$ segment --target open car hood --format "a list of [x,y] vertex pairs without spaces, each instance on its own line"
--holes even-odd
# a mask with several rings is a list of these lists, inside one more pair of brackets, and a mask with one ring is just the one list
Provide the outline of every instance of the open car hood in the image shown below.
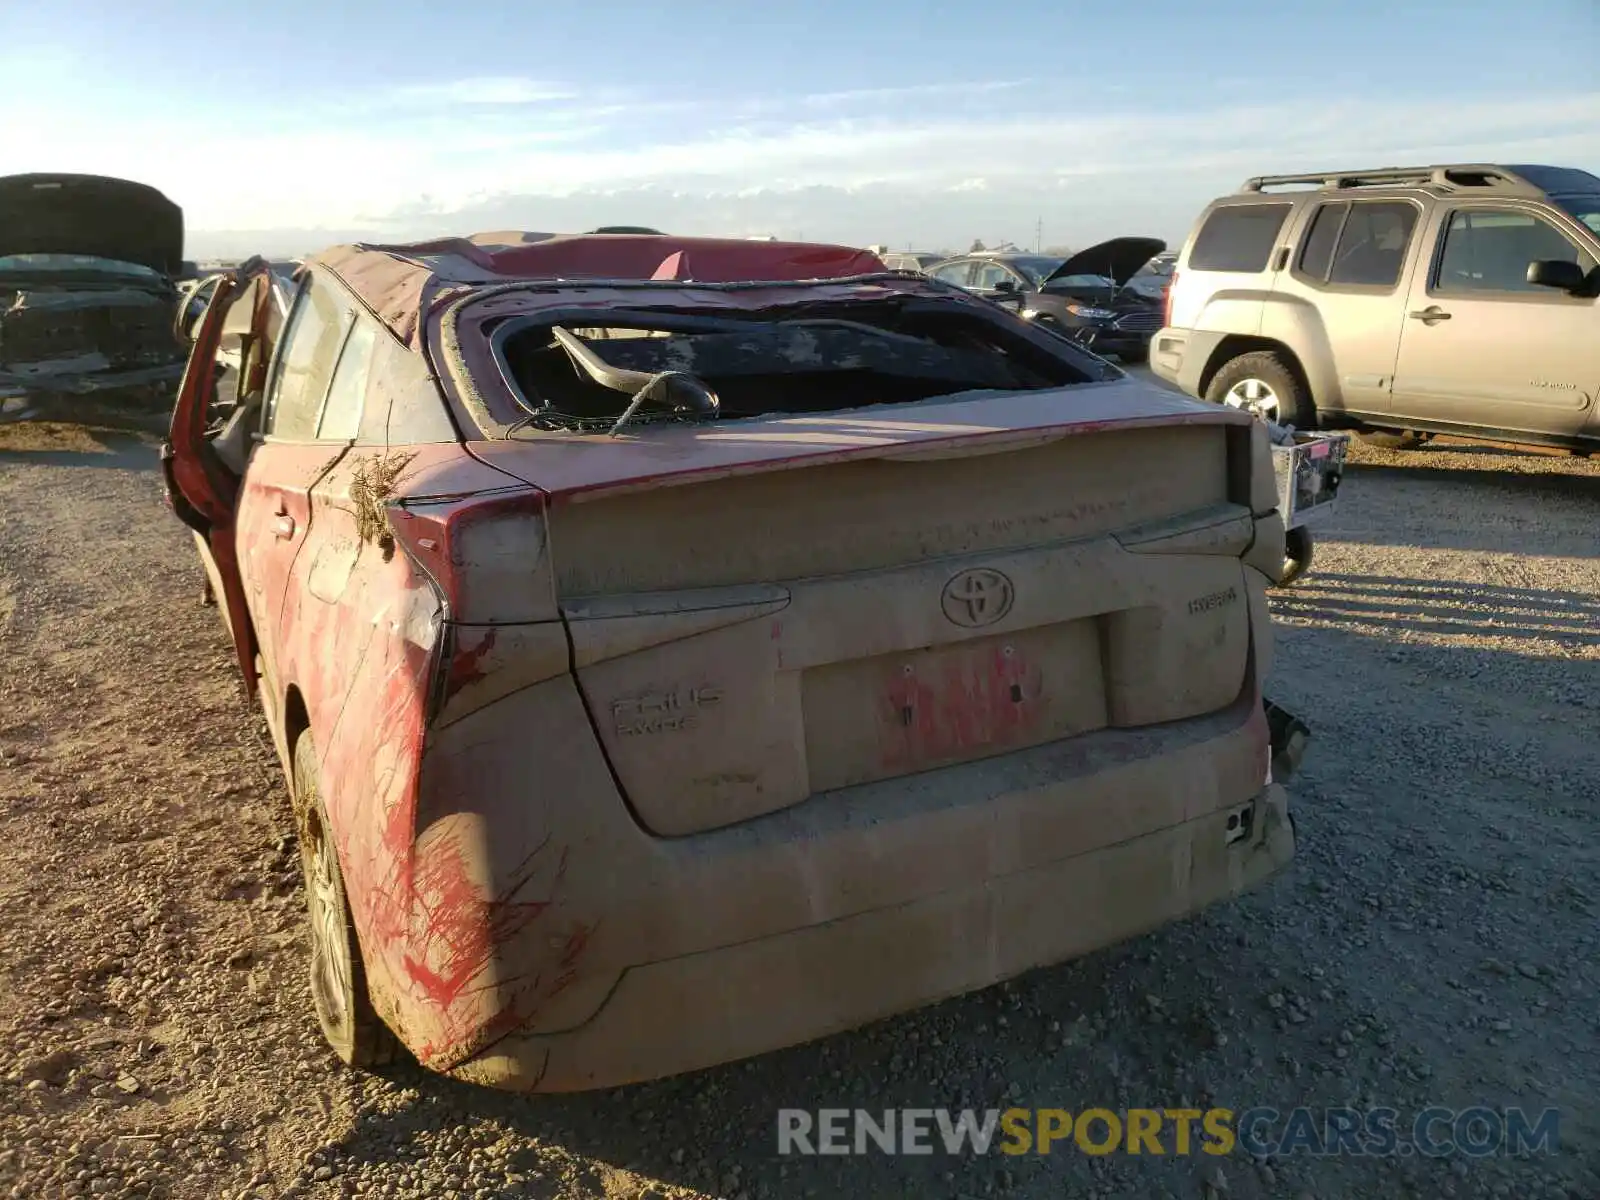
[[1095,245],[1074,254],[1040,282],[1041,287],[1057,278],[1075,275],[1098,275],[1108,277],[1121,287],[1151,259],[1166,250],[1166,243],[1159,239],[1140,237],[1118,237]]
[[19,254],[56,254],[89,256],[146,266],[170,278],[179,276],[183,269],[183,216],[181,208],[156,189],[140,183],[110,177],[70,174],[26,174],[0,177],[0,256]]

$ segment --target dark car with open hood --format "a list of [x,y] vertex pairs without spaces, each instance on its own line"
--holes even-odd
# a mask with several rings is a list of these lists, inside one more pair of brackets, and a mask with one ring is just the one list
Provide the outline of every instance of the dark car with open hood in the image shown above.
[[188,354],[175,329],[178,294],[175,280],[183,274],[183,210],[155,188],[128,180],[76,174],[28,174],[0,177],[0,421],[27,419],[110,419],[168,414]]
[[1164,323],[1163,294],[1154,295],[1129,285],[1137,273],[1167,248],[1162,240],[1142,237],[1116,237],[1073,254],[1040,281],[1037,289],[1020,294],[1020,315],[1063,333],[1100,354],[1114,354],[1125,362],[1147,362],[1150,340]]

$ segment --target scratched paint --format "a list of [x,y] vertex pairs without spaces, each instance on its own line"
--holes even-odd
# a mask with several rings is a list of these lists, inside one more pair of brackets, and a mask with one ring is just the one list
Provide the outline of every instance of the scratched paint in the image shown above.
[[[348,553],[360,543],[344,496],[352,466],[334,463],[315,491],[300,558],[302,572],[342,555],[337,587],[312,588],[291,570],[281,578],[286,602],[275,640],[284,682],[293,681],[303,695],[318,749],[321,788],[345,878],[374,1007],[427,1066],[446,1069],[525,1020],[572,978],[570,958],[586,945],[587,929],[556,928],[559,948],[540,954],[534,977],[505,977],[499,959],[507,941],[546,915],[565,872],[564,856],[547,845],[507,872],[496,871],[485,841],[466,837],[460,807],[474,796],[471,773],[438,772],[444,786],[423,791],[427,701],[441,644],[443,613],[438,592],[406,554]],[[469,471],[503,489],[504,476],[480,467],[451,465],[459,447],[429,447],[417,455],[418,476],[470,484]],[[493,630],[473,635],[451,665],[458,685],[492,669]]]
[[491,627],[486,630],[459,632],[456,636],[454,651],[448,669],[446,688],[446,696],[452,696],[485,677],[485,660],[494,648],[498,636],[496,628]]
[[413,879],[412,931],[404,957],[407,973],[428,999],[441,1010],[450,1010],[469,987],[492,967],[498,947],[547,910],[566,873],[567,852],[559,851],[553,877],[543,885],[542,894],[524,895],[540,873],[541,859],[554,853],[546,839],[514,870],[505,890],[498,895],[488,893],[475,874],[483,859],[482,847],[465,845],[459,821],[447,821],[418,844]]
[[1029,738],[1042,718],[1041,674],[1011,647],[993,646],[980,655],[953,653],[918,670],[910,667],[893,668],[883,689],[880,724],[885,766],[903,771],[992,748],[1017,744]]

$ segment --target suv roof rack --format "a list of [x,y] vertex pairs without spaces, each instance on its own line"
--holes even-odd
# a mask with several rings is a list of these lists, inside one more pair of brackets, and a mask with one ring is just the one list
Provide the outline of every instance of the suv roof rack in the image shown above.
[[1315,185],[1324,190],[1340,190],[1382,186],[1428,186],[1450,191],[1469,189],[1528,195],[1543,195],[1545,190],[1519,172],[1530,171],[1541,174],[1554,171],[1559,172],[1561,168],[1511,168],[1490,164],[1452,164],[1416,167],[1390,167],[1367,170],[1250,177],[1240,188],[1241,192],[1258,193],[1271,188],[1298,185]]

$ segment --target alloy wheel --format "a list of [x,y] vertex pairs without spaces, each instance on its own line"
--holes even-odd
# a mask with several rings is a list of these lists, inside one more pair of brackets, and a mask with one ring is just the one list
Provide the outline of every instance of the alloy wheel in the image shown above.
[[1223,397],[1223,403],[1229,406],[1242,409],[1263,420],[1275,423],[1279,421],[1281,406],[1280,399],[1272,386],[1262,379],[1252,376],[1241,380],[1230,388]]
[[306,860],[306,884],[312,943],[310,978],[313,999],[324,1027],[331,1030],[344,1029],[349,1015],[346,1010],[352,974],[343,889],[333,846],[314,808],[306,822],[304,845]]

